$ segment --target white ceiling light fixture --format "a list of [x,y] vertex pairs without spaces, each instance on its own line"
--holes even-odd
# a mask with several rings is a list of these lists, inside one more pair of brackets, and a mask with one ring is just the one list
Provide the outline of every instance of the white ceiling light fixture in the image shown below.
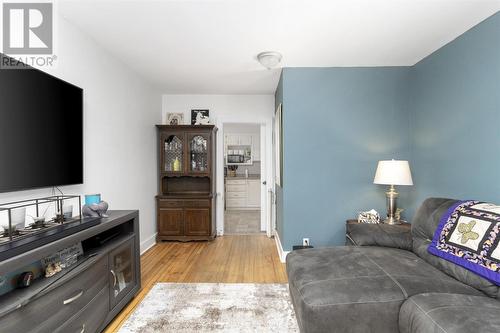
[[281,63],[282,56],[280,53],[272,51],[265,51],[267,52],[262,52],[257,55],[257,59],[260,63],[260,64],[268,69],[270,69],[274,68],[279,65],[280,61]]

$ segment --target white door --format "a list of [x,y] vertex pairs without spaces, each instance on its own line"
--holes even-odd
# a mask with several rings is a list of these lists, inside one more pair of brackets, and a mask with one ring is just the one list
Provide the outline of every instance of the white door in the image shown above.
[[270,164],[272,161],[272,123],[267,123],[267,126],[263,123],[260,128],[260,150],[261,172],[261,193],[260,197],[261,203],[261,230],[266,232],[267,236],[270,237],[273,235],[273,230],[271,226],[271,216],[270,195],[269,191],[272,187],[272,169]]

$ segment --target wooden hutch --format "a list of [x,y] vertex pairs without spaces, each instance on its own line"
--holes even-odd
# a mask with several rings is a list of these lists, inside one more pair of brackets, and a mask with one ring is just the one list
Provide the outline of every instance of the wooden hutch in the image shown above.
[[159,194],[157,198],[157,209],[158,241],[167,240],[185,241],[200,240],[211,240],[215,238],[216,230],[215,220],[216,204],[216,179],[215,175],[216,151],[216,129],[214,125],[157,125],[159,148]]

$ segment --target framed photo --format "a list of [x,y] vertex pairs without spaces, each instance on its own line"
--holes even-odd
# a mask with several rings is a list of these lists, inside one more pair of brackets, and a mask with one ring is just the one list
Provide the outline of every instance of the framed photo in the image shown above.
[[184,117],[183,113],[167,113],[167,124],[170,125],[182,125],[184,122]]
[[207,109],[192,109],[191,112],[191,125],[204,125],[209,124],[209,110]]
[[275,181],[276,185],[282,187],[283,181],[283,145],[282,138],[283,140],[282,129],[282,104],[280,103],[276,111],[275,118],[275,126],[274,130],[275,142],[275,155],[276,153],[275,160]]

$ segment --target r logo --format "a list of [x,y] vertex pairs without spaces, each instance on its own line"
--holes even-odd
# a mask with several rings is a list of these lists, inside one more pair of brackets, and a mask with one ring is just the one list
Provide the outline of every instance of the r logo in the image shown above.
[[53,50],[53,7],[52,3],[3,3],[3,52],[7,54],[52,54]]

